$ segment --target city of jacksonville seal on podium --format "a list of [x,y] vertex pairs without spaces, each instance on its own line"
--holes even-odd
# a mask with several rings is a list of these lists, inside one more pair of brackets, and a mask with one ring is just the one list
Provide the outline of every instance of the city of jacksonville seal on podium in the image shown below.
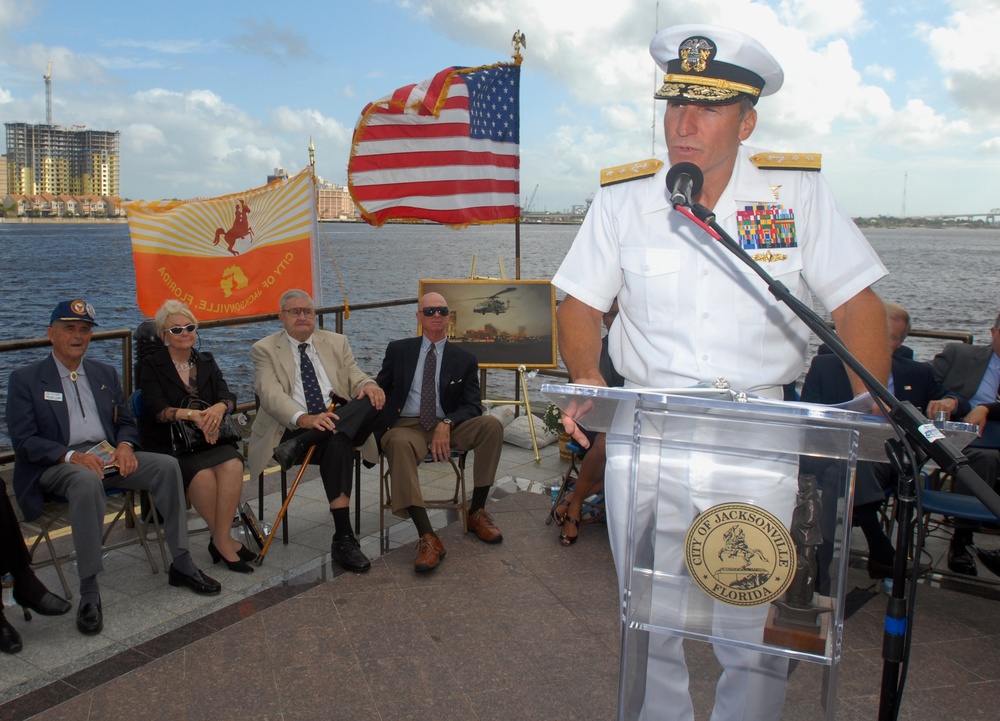
[[790,533],[778,519],[764,509],[745,503],[723,503],[708,509],[698,516],[688,530],[685,540],[685,559],[690,576],[709,596],[721,602],[736,606],[758,606],[775,601],[784,594],[792,580],[796,564],[795,548]]
[[[747,503],[725,503],[710,508],[698,516],[689,529],[685,539],[685,559],[689,574],[704,592],[718,601],[735,606],[756,606],[772,603],[764,633],[764,643],[812,653],[821,653],[826,645],[828,611],[797,600],[804,589],[793,588],[793,581],[803,586],[800,570],[805,558],[800,559],[793,534],[774,516],[765,510]],[[810,598],[813,578],[808,578]]]

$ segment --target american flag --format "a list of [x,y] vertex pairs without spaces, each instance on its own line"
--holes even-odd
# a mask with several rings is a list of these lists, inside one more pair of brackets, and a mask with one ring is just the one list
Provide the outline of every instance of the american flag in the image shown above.
[[474,68],[449,68],[418,84],[403,87],[365,108],[356,126],[348,169],[348,184],[355,203],[368,223],[379,226],[390,220],[426,220],[452,225],[515,221],[519,216],[519,65],[512,62]]

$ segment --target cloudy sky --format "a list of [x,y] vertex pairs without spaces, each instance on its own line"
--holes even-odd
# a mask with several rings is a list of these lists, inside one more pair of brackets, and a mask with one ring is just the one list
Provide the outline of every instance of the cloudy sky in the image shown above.
[[315,142],[317,172],[326,179],[344,185],[352,129],[365,104],[449,66],[486,64],[509,58],[515,29],[526,33],[521,94],[522,202],[534,195],[533,210],[561,210],[583,202],[596,189],[599,169],[662,153],[662,103],[651,100],[658,74],[646,48],[656,30],[676,23],[705,22],[740,28],[758,37],[785,68],[785,87],[759,104],[760,120],[750,144],[769,150],[823,152],[823,168],[841,203],[851,215],[984,213],[1000,205],[1000,0],[644,0],[298,0],[235,3],[176,0],[168,4],[112,0],[91,7],[67,0],[0,0],[0,119],[5,122],[45,123],[44,68],[52,61],[53,123],[122,131],[122,195],[134,199],[187,198],[236,192],[260,185],[275,166],[294,172],[307,165],[309,137]]

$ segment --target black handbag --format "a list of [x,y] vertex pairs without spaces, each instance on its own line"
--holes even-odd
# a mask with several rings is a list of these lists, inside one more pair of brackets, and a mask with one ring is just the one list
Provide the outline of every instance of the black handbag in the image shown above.
[[[225,413],[219,426],[219,436],[216,444],[209,444],[195,422],[184,420],[176,420],[171,423],[170,431],[172,452],[176,456],[186,455],[221,445],[236,443],[242,440],[242,435],[236,426],[230,414]],[[187,397],[181,407],[196,410],[204,410],[210,405],[198,398]]]

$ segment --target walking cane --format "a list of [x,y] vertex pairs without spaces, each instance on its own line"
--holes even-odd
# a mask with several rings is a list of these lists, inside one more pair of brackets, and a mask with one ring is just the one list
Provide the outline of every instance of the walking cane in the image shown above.
[[[315,444],[309,447],[300,465],[300,468],[293,483],[288,492],[283,504],[272,525],[271,530],[267,537],[259,555],[255,561],[256,565],[260,566],[263,562],[268,550],[281,522],[286,514],[288,507],[315,451],[316,446]],[[332,412],[337,404],[337,398],[333,398],[329,407],[328,412]],[[331,391],[331,398],[335,395]]]

